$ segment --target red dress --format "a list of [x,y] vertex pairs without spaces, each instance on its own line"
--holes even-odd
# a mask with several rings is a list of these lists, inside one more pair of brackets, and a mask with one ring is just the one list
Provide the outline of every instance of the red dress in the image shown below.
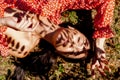
[[115,4],[115,0],[2,0],[0,3],[0,17],[2,17],[4,12],[4,9],[9,6],[10,7],[16,7],[23,10],[28,10],[41,15],[42,16],[48,17],[51,20],[56,24],[58,24],[62,22],[60,18],[61,18],[61,13],[66,10],[71,9],[85,9],[87,10],[94,9],[98,12],[97,13],[94,19],[94,25],[95,31],[93,35],[94,38],[101,38],[103,37],[108,38],[113,37],[113,33],[111,29],[110,28],[112,21],[113,13]]

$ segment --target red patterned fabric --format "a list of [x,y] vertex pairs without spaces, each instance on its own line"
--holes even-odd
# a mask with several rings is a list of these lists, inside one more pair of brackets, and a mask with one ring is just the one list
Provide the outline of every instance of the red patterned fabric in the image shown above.
[[61,19],[61,13],[66,10],[71,9],[84,9],[88,10],[92,9],[96,9],[97,13],[95,17],[94,22],[95,31],[93,35],[94,38],[101,38],[103,37],[108,38],[113,37],[113,33],[110,28],[110,26],[112,22],[113,13],[115,4],[115,0],[1,0],[0,5],[0,17],[2,17],[4,12],[4,9],[9,6],[14,7],[16,7],[23,10],[28,10],[41,15],[42,16],[48,17],[51,20],[55,23],[58,24],[62,22]]
[[5,36],[3,32],[6,31],[7,27],[3,27],[1,28],[0,29],[0,52],[1,56],[5,56],[3,57],[8,56],[8,48],[7,45],[8,47],[6,39],[6,34]]

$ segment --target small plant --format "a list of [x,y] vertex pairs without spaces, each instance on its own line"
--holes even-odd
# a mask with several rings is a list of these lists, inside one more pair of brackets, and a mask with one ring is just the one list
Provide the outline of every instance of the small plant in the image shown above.
[[5,80],[5,76],[4,75],[0,75],[0,80]]
[[66,11],[62,13],[62,21],[66,23],[68,23],[68,22],[74,25],[78,23],[78,17],[75,11]]

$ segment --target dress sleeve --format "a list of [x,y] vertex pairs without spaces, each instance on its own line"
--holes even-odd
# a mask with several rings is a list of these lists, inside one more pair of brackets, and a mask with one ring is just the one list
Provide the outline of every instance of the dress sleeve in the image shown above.
[[[7,29],[7,27],[6,26],[2,26],[2,28],[0,25],[0,55],[5,57],[9,55],[8,48],[7,38],[5,34],[4,33]],[[2,0],[0,3],[0,18],[3,17],[4,13],[4,9],[7,7],[13,7],[14,5],[14,4],[13,0]]]
[[111,29],[110,28],[111,24],[113,19],[112,20],[114,11],[115,4],[115,0],[106,0],[105,2],[100,5],[100,6],[96,8],[97,14],[95,17],[94,21],[94,25],[95,31],[93,37],[96,38],[102,38],[103,37],[108,38],[113,37],[113,33]]

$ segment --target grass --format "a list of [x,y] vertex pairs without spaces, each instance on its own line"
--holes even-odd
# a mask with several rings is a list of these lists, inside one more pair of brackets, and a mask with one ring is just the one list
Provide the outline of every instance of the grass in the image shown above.
[[[110,67],[111,71],[109,74],[106,70],[107,77],[103,77],[96,71],[97,72],[96,75],[97,76],[95,80],[120,80],[120,1],[118,0],[116,0],[116,5],[115,9],[114,22],[112,28],[114,31],[116,33],[114,38],[109,38],[111,39],[106,40],[105,48],[108,61],[109,61],[108,66]],[[49,80],[93,80],[91,76],[89,75],[90,73],[90,64],[89,62],[86,66],[85,63],[85,61],[83,60],[74,61],[70,61],[60,57],[59,55],[57,58],[57,63],[53,65],[49,72],[48,71],[45,75],[49,77]],[[12,62],[11,57],[4,58],[0,57],[0,80],[5,80],[7,75],[8,77],[13,73],[15,67],[13,63]],[[67,18],[63,20],[66,20],[66,22],[70,22],[70,24],[75,24],[73,25],[77,24],[77,26],[79,25],[83,25],[82,20],[82,19],[78,21],[78,17],[75,15],[78,15],[74,12],[66,12],[70,17],[70,19]],[[40,80],[38,76],[33,76],[31,73],[27,72],[25,78],[27,80]],[[74,15],[74,17],[72,16],[70,15]]]

